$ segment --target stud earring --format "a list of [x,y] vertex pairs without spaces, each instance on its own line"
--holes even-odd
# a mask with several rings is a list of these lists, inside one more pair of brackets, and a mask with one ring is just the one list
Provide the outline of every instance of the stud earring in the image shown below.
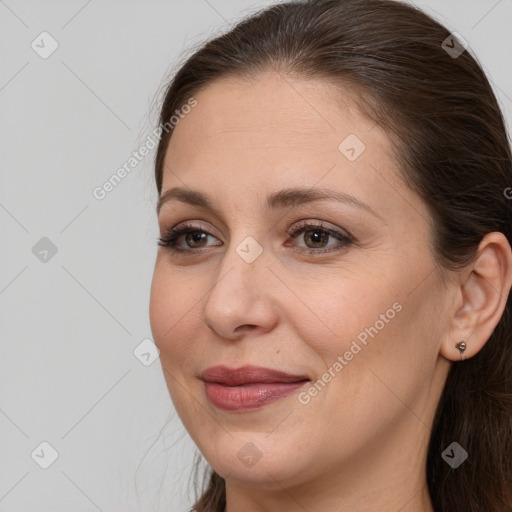
[[464,351],[466,350],[467,346],[466,342],[464,341],[460,341],[455,345],[458,350],[459,350],[461,358],[461,360],[464,360]]

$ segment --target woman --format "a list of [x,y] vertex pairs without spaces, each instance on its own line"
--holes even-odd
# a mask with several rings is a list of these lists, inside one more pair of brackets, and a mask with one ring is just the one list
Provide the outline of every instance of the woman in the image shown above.
[[183,65],[168,86],[159,118],[164,132],[157,150],[155,176],[159,194],[158,219],[161,235],[151,291],[150,321],[170,395],[182,422],[212,469],[209,484],[193,507],[197,512],[276,511],[463,511],[502,512],[512,510],[512,356],[510,291],[512,284],[512,203],[507,192],[512,184],[512,158],[503,119],[488,80],[461,40],[414,7],[388,0],[313,0],[282,3],[255,14],[197,50]]

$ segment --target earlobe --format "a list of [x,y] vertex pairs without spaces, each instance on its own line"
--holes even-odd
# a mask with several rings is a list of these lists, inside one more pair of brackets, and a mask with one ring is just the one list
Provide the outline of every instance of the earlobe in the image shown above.
[[472,357],[479,352],[491,336],[503,313],[512,284],[512,251],[506,238],[501,232],[493,232],[486,235],[479,245],[477,256],[465,271],[460,274],[462,279],[457,286],[458,301],[450,321],[451,327],[442,343],[440,352],[442,356],[452,361],[459,361]]

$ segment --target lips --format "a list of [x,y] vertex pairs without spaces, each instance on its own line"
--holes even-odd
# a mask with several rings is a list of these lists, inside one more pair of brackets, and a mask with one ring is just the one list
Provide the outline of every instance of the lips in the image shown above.
[[283,372],[262,367],[251,366],[247,366],[235,369],[231,369],[224,366],[215,366],[208,369],[201,374],[201,378],[206,382],[212,382],[222,384],[229,386],[236,386],[254,383],[288,383],[297,382],[305,380],[309,380],[307,376],[303,375],[294,375]]
[[263,367],[249,366],[234,369],[223,366],[216,366],[207,369],[201,374],[201,378],[205,383],[206,396],[218,408],[229,411],[240,411],[258,408],[287,396],[311,380],[305,375],[296,375]]

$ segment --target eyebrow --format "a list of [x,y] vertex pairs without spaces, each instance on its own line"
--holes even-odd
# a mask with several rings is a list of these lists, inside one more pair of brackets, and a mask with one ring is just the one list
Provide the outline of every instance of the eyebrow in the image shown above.
[[[354,206],[367,211],[376,217],[383,221],[382,217],[377,213],[368,205],[355,197],[347,193],[326,188],[287,188],[273,193],[268,196],[265,203],[265,208],[272,210],[281,208],[294,207],[298,205],[321,200],[333,200]],[[157,205],[157,216],[163,205],[173,199],[178,201],[210,210],[219,217],[221,214],[213,205],[207,195],[201,192],[189,189],[179,187],[175,187],[167,191],[160,196]]]

